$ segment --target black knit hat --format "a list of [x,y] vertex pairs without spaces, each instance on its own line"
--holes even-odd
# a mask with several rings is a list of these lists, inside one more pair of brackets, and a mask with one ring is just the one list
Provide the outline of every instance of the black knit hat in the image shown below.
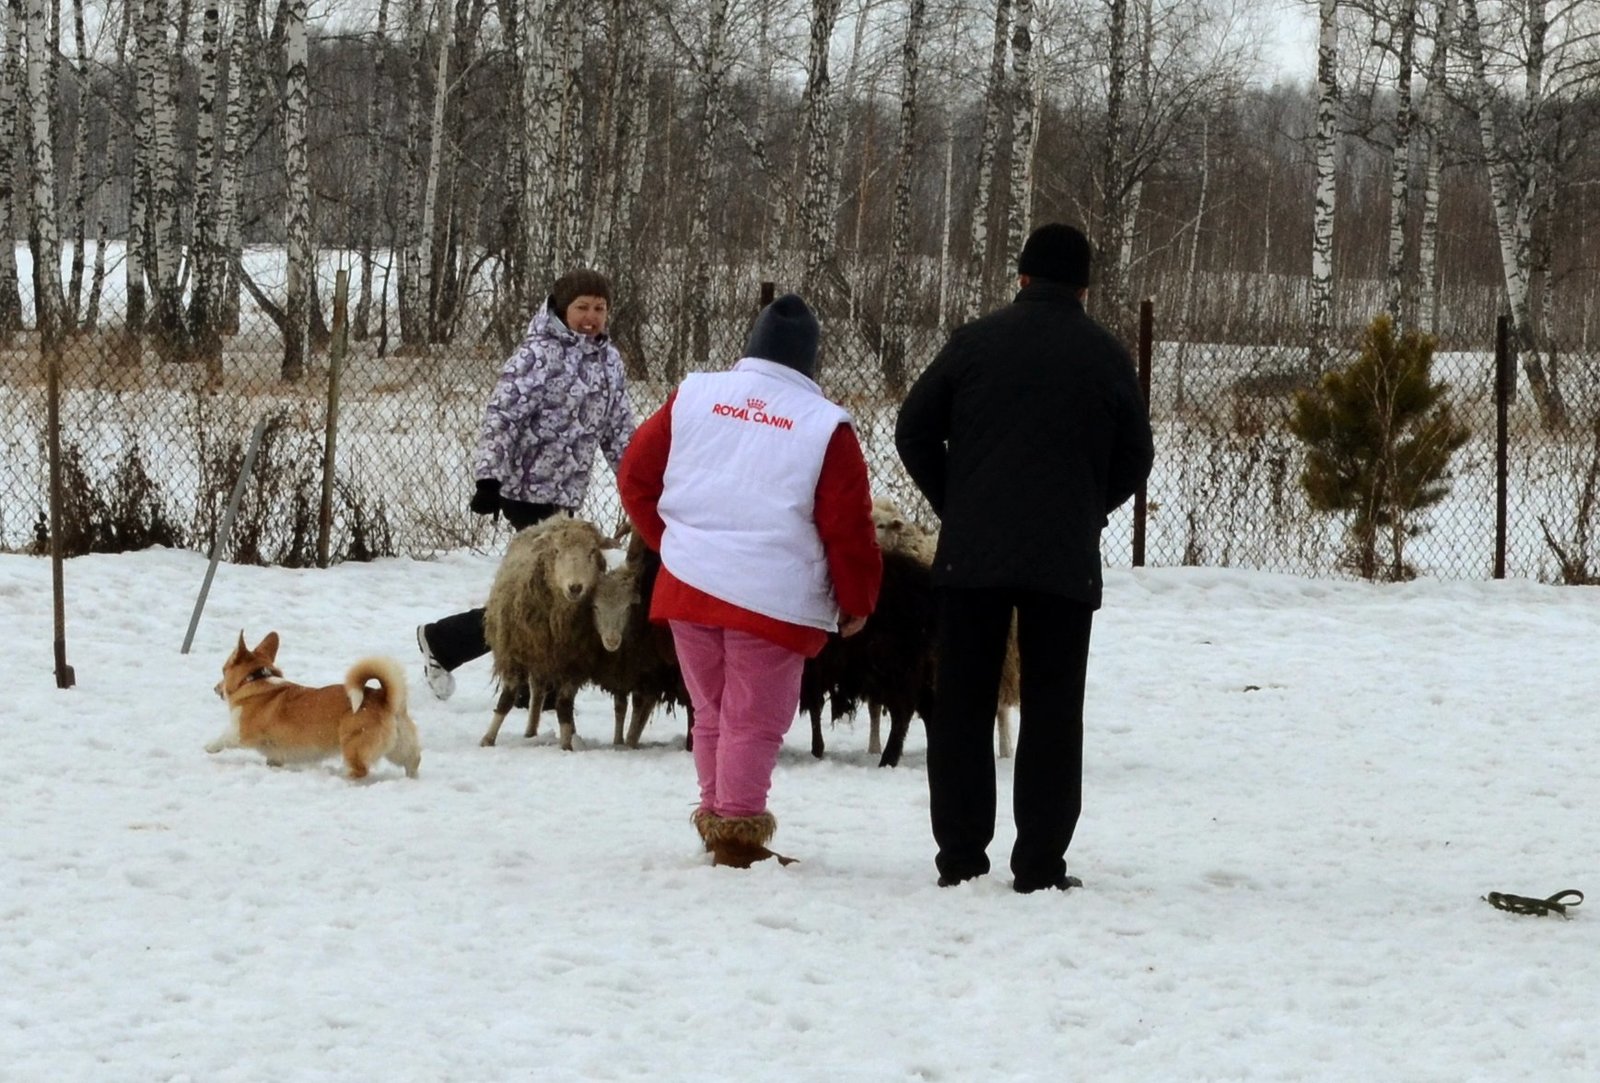
[[1027,239],[1018,258],[1018,273],[1034,278],[1052,281],[1078,288],[1086,288],[1090,281],[1091,247],[1085,235],[1074,227],[1060,223],[1051,223],[1035,228]]
[[611,288],[608,279],[597,271],[579,268],[570,271],[560,277],[552,287],[549,303],[552,312],[565,323],[567,310],[573,301],[580,296],[595,296],[605,299],[609,306],[611,299]]
[[777,298],[760,312],[751,331],[744,356],[769,360],[789,367],[809,377],[814,376],[819,345],[820,325],[814,314],[798,294],[790,293]]

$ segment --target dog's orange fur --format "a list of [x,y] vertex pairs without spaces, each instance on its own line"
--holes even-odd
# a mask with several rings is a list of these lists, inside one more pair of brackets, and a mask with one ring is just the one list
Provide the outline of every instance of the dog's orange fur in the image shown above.
[[[247,648],[242,631],[237,645],[222,666],[223,676],[215,690],[230,706],[230,728],[205,748],[210,753],[237,746],[259,750],[273,766],[294,762],[310,762],[342,753],[351,779],[364,778],[376,760],[385,757],[404,768],[408,777],[415,777],[421,759],[417,730],[407,711],[407,691],[403,668],[391,658],[376,657],[359,660],[347,673],[343,684],[312,688],[286,681],[275,663],[280,640],[276,632],[269,633],[254,649]],[[369,680],[376,680],[377,688],[366,687]]]

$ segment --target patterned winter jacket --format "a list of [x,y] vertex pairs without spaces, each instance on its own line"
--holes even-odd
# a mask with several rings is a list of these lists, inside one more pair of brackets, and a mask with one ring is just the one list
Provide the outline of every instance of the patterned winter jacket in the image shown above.
[[625,394],[625,380],[620,354],[606,337],[594,338],[573,332],[545,306],[534,317],[523,340],[505,365],[487,406],[474,463],[474,478],[499,480],[502,497],[532,503],[547,503],[575,511],[582,505],[598,446],[615,472],[636,425]]

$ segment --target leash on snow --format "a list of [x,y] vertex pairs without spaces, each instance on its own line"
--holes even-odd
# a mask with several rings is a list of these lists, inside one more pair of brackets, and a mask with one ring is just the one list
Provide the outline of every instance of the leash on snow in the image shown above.
[[1498,892],[1490,892],[1482,898],[1495,908],[1514,913],[1535,916],[1544,916],[1554,913],[1566,919],[1570,917],[1567,912],[1568,908],[1581,904],[1584,899],[1583,893],[1576,889],[1566,889],[1543,899]]

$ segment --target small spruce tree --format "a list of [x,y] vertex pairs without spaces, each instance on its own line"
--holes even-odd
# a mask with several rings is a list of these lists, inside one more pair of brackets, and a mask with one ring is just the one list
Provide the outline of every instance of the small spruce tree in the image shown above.
[[[1392,320],[1387,314],[1376,317],[1366,331],[1360,356],[1348,369],[1327,373],[1316,390],[1297,393],[1288,428],[1307,446],[1307,462],[1300,481],[1314,509],[1348,515],[1349,563],[1365,578],[1407,579],[1414,574],[1404,560],[1405,539],[1421,532],[1420,512],[1438,503],[1448,492],[1450,456],[1469,438],[1469,430],[1457,421],[1446,397],[1449,385],[1430,379],[1435,340],[1411,331],[1396,337]],[[1381,569],[1378,551],[1380,538],[1388,539],[1387,561]]]

